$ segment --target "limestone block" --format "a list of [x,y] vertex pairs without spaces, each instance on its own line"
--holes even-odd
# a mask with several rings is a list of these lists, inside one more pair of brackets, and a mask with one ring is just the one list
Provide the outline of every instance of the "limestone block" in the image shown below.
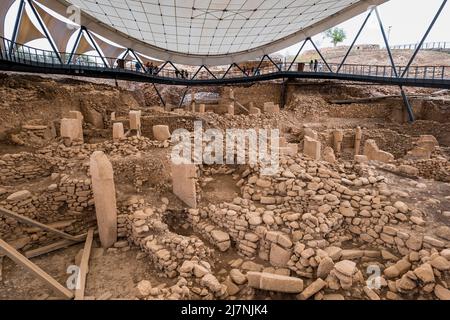
[[288,262],[289,261],[292,254],[290,250],[285,249],[278,245],[273,243],[271,246],[270,255],[269,257],[271,265],[275,266],[276,267],[286,267]]
[[194,164],[182,164],[178,165],[172,164],[171,169],[172,169],[173,193],[181,200],[187,205],[191,208],[196,208],[197,204],[196,199],[196,186],[195,182],[196,174],[196,168]]
[[318,140],[318,136],[317,132],[310,128],[306,127],[304,129],[304,135],[305,137],[309,137],[313,139]]
[[257,115],[261,114],[261,110],[259,108],[255,107],[250,107],[249,110],[249,114],[255,114]]
[[320,160],[321,156],[321,143],[318,141],[314,139],[307,136],[305,136],[304,139],[304,148],[303,153],[307,156],[315,160]]
[[303,280],[299,278],[292,277],[270,273],[266,273],[256,272],[251,271],[247,273],[248,283],[249,286],[256,289],[271,291],[287,293],[298,293],[302,292],[303,288]]
[[199,113],[205,113],[206,106],[204,105],[206,104],[200,104],[199,107]]
[[167,125],[156,125],[154,126],[153,127],[153,135],[156,141],[165,141],[171,138],[171,134]]
[[334,150],[330,147],[326,147],[324,150],[323,158],[325,162],[326,161],[330,163],[334,163],[336,162],[336,158],[334,152]]
[[65,119],[61,119],[61,124],[60,131],[61,137],[70,139],[71,141],[78,140],[83,142],[83,137],[82,124],[80,120],[78,119],[69,119],[63,118]]
[[227,112],[229,115],[233,115],[235,114],[235,110],[234,105],[231,104],[227,106]]
[[368,160],[371,161],[373,160],[388,163],[394,161],[395,159],[393,155],[387,152],[380,150],[374,140],[367,140],[364,147],[364,155],[367,156]]
[[115,141],[119,141],[124,138],[124,130],[123,123],[119,122],[113,124],[113,140]]
[[344,135],[342,130],[337,130],[333,132],[333,138],[335,150],[338,153],[342,152],[341,151],[342,143]]
[[92,183],[92,187],[96,212],[100,240],[103,247],[108,248],[114,245],[117,240],[117,216],[116,197],[115,186],[113,176],[113,169],[111,163],[105,154],[101,151],[96,151],[91,155],[90,162],[90,172]]
[[138,111],[130,111],[129,113],[130,129],[132,130],[136,130],[140,135],[141,129],[141,112],[140,110]]
[[267,102],[265,103],[264,104],[264,108],[263,106],[264,113],[279,113],[280,111],[280,107],[272,102]]

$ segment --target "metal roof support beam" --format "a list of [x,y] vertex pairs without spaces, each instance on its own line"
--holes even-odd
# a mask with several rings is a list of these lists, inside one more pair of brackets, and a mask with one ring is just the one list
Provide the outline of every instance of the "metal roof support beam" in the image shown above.
[[96,51],[99,55],[102,60],[103,63],[106,68],[108,68],[109,67],[103,55],[97,46],[97,45],[91,35],[89,31],[86,27],[82,26],[81,28],[85,31],[88,37],[92,43]]
[[307,40],[309,40],[314,47],[317,52],[326,65],[330,72],[333,73],[333,71],[330,66],[327,62],[325,58],[324,57],[321,52],[313,41],[312,38],[308,38]]
[[61,64],[63,63],[59,52],[56,47],[51,36],[50,35],[47,31],[47,29],[41,18],[35,8],[32,2],[32,0],[28,0],[28,4],[29,4],[32,11],[42,29],[46,37],[52,48],[58,59]]
[[176,71],[180,72],[179,71],[177,67],[176,69],[176,66],[170,61],[166,61],[158,70],[155,75],[158,75],[161,70],[163,70],[164,67],[168,64],[170,64],[175,70]]
[[299,55],[303,49],[307,42],[307,40],[305,40],[300,48],[297,53],[290,65],[287,71],[290,71],[293,65],[297,59]]
[[181,108],[184,102],[185,97],[189,89],[189,86],[187,86],[185,90],[181,99],[178,107]]
[[230,64],[230,65],[222,77],[223,80],[232,68],[234,65],[234,63]]
[[152,83],[155,90],[158,96],[161,101],[163,106],[166,107],[166,104],[162,96],[156,86],[155,83]]
[[442,12],[444,8],[447,3],[447,0],[444,0],[441,5],[434,17],[432,21],[422,39],[413,54],[411,58],[401,76],[402,78],[406,75],[409,70],[409,69],[416,57],[421,48],[426,40],[428,36]]
[[137,56],[133,49],[129,48],[131,49],[127,49],[129,50],[129,53],[131,53],[137,61],[142,69],[143,70],[146,72],[147,72],[147,70],[144,65],[143,61]]
[[83,30],[83,28],[80,28],[80,29],[75,42],[71,52],[69,56],[69,59],[67,60],[67,64],[71,64],[72,59],[78,46],[81,39],[82,34]]
[[196,79],[195,78],[202,69],[205,69],[209,74],[213,76],[214,79],[218,79],[217,78],[205,65],[201,65],[191,79],[192,80]]
[[9,50],[9,54],[11,55],[13,50],[13,46],[15,46],[20,25],[20,24],[22,17],[23,12],[24,14],[25,1],[23,0],[21,0],[17,14],[15,22],[12,36],[11,40],[11,44]]
[[357,40],[365,27],[374,10],[374,8],[372,8],[367,16],[357,34],[347,52],[338,68],[336,73],[339,73],[342,67],[346,61]]
[[[379,12],[377,8],[375,8],[375,11],[377,18],[382,34],[388,53],[391,64],[392,67],[396,78],[399,78],[399,75],[393,57],[386,34],[381,18]],[[415,120],[414,114],[410,103],[404,90],[402,86],[400,85],[401,94],[408,114],[408,118],[410,123],[414,122]]]

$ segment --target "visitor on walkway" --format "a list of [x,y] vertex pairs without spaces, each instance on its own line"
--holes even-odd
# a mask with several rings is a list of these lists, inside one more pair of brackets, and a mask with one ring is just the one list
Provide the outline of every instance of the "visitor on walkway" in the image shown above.
[[318,61],[316,58],[314,61],[314,72],[317,72],[318,70]]
[[310,71],[313,72],[314,70],[314,62],[312,59],[310,62]]
[[141,70],[141,66],[139,62],[136,62],[135,65],[136,72],[140,72]]

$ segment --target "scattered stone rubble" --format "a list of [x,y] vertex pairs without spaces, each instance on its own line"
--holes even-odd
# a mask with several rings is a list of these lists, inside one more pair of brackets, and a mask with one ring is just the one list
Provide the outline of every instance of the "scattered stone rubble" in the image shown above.
[[[368,299],[372,300],[427,299],[450,300],[449,282],[450,260],[450,228],[433,222],[424,211],[399,199],[399,194],[391,189],[389,178],[382,174],[382,170],[411,178],[424,177],[447,182],[450,175],[449,164],[433,136],[421,136],[404,158],[396,158],[391,153],[381,150],[374,139],[364,139],[364,131],[358,127],[351,135],[351,158],[345,158],[348,148],[348,135],[341,129],[324,134],[307,127],[303,128],[301,139],[280,138],[280,168],[277,174],[266,177],[258,165],[226,167],[222,173],[232,176],[239,193],[233,199],[211,203],[204,201],[201,179],[218,172],[205,165],[171,165],[172,191],[183,203],[177,214],[183,217],[186,234],[176,233],[166,219],[172,212],[167,198],[162,198],[160,207],[134,197],[127,203],[117,201],[112,170],[124,173],[131,160],[158,149],[170,153],[170,128],[166,125],[152,126],[154,141],[142,136],[141,111],[132,111],[129,115],[129,131],[125,132],[123,123],[111,116],[112,139],[94,144],[84,143],[82,115],[73,113],[61,122],[61,137],[35,152],[0,156],[0,185],[0,206],[73,234],[81,234],[97,222],[102,244],[110,253],[128,250],[132,245],[141,248],[140,257],[153,266],[161,277],[174,279],[172,286],[155,284],[145,279],[136,285],[136,297],[140,299],[250,299],[265,296],[323,300]],[[220,118],[206,111],[201,103],[198,111],[210,124],[249,123],[256,117],[262,128],[278,124],[270,116],[282,117],[278,104],[266,103],[262,109],[250,106],[250,116],[235,115],[237,102],[227,105],[227,116]],[[0,235],[22,251],[49,243],[55,239],[45,232],[24,226],[11,219],[0,217]],[[22,185],[43,179],[49,182],[29,191]],[[236,257],[224,265],[222,257],[236,253]],[[133,183],[139,193],[144,182],[134,179]]]

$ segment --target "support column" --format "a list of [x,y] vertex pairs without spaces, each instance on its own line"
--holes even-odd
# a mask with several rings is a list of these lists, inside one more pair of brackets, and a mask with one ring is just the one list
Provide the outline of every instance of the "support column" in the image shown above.
[[362,134],[362,130],[359,126],[356,128],[355,139],[355,155],[359,155],[360,153],[361,146]]
[[113,176],[113,169],[111,163],[105,154],[101,151],[96,151],[91,155],[90,162],[90,172],[92,183],[99,235],[102,247],[107,248],[111,247],[117,240],[117,216],[116,197],[115,186]]

